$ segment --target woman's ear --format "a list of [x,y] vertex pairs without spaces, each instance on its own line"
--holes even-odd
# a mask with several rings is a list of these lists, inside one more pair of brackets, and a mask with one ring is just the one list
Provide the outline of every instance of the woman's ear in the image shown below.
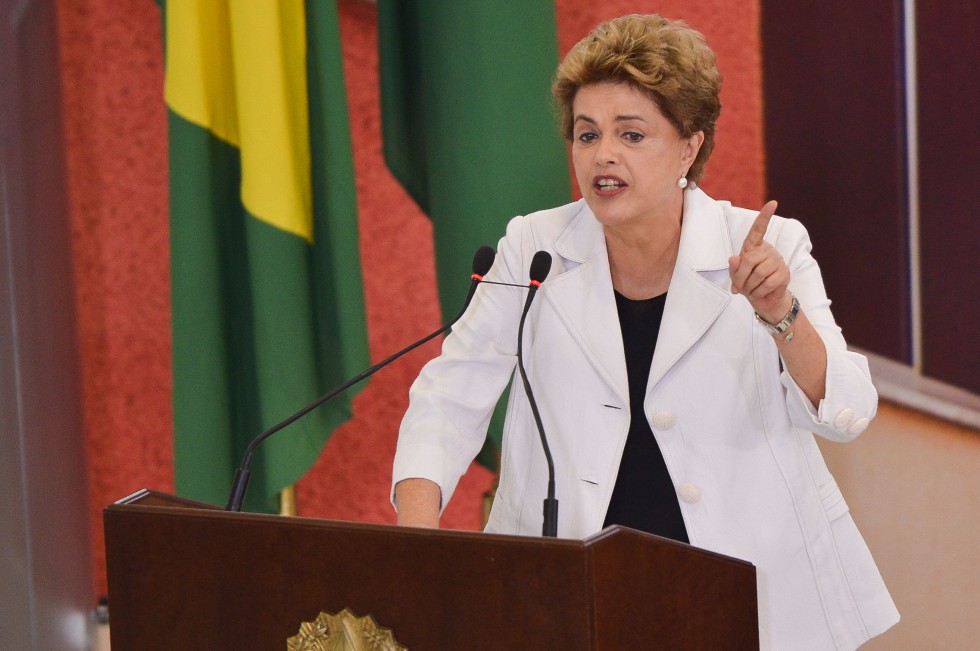
[[686,139],[686,143],[682,155],[682,162],[687,170],[690,168],[696,158],[705,138],[703,131],[698,131]]

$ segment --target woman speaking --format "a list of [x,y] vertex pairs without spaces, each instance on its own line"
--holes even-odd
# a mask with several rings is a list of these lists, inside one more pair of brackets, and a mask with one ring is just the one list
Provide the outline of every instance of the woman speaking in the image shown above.
[[[757,568],[762,646],[777,649],[852,649],[895,624],[899,616],[816,444],[812,433],[840,442],[860,435],[876,412],[877,398],[864,356],[849,351],[832,314],[806,231],[799,222],[774,216],[775,201],[754,212],[711,198],[697,187],[714,145],[721,81],[714,55],[702,36],[682,22],[635,14],[601,24],[571,50],[558,69],[553,89],[583,200],[511,220],[487,280],[526,285],[532,256],[541,249],[552,255],[552,269],[526,319],[523,359],[551,445],[560,504],[559,537],[583,538],[616,523],[752,562]],[[482,286],[467,313],[413,385],[394,463],[393,494],[400,524],[435,527],[460,477],[481,447],[494,405],[516,370],[517,326],[526,297],[522,289]],[[506,413],[499,484],[486,531],[539,535],[548,473],[533,414],[520,381],[514,383]]]

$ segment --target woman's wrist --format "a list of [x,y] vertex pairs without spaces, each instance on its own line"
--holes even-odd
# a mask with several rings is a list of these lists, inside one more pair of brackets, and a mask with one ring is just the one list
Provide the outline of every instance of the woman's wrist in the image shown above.
[[775,315],[771,314],[763,314],[758,311],[755,312],[757,320],[774,336],[782,335],[790,328],[796,319],[800,311],[800,305],[798,300],[791,293],[787,292],[786,296],[789,305],[784,310],[775,312]]
[[409,478],[398,482],[395,488],[395,503],[399,525],[432,528],[438,528],[441,503],[441,490],[439,486],[430,480],[419,478]]

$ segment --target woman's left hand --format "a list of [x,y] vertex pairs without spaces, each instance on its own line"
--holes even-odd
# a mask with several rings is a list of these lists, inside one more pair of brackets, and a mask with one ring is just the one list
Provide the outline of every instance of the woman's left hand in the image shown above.
[[790,271],[785,261],[777,250],[763,239],[769,223],[777,207],[777,202],[773,200],[765,204],[759,213],[743,243],[740,253],[729,259],[732,293],[745,295],[757,314],[770,323],[779,323],[792,308],[792,297],[788,290]]
[[[732,292],[743,294],[760,317],[772,325],[781,322],[792,308],[793,298],[788,289],[790,274],[788,266],[778,251],[770,244],[764,241],[764,235],[777,206],[776,201],[769,201],[760,211],[743,243],[740,253],[729,260]],[[810,322],[805,312],[801,310],[792,326],[784,332],[773,337],[786,370],[809,399],[814,409],[818,407],[826,392],[827,351],[823,341]]]

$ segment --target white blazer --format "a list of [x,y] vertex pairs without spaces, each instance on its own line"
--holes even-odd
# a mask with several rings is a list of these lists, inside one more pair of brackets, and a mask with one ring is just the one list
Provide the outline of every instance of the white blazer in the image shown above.
[[[774,342],[742,295],[731,295],[728,260],[740,247],[757,213],[715,201],[696,188],[686,191],[680,244],[650,372],[644,408],[675,486],[691,545],[753,562],[757,568],[761,647],[777,649],[852,649],[898,622],[898,613],[810,432],[838,441],[850,441],[868,426],[878,403],[864,356],[848,351],[832,314],[805,229],[796,221],[774,217],[765,238],[781,252],[791,271],[790,288],[825,343],[828,357],[825,397],[815,409],[782,366]],[[626,364],[602,227],[583,200],[511,220],[487,280],[526,284],[532,254],[543,249],[553,256],[552,270],[531,307],[525,330],[525,364],[555,461],[560,537],[585,538],[601,529],[614,486],[630,422]],[[517,328],[526,292],[522,289],[483,284],[466,314],[444,343],[442,355],[428,364],[412,387],[394,461],[393,484],[410,477],[426,477],[441,486],[444,506],[483,442],[492,409],[515,370]],[[513,383],[504,432],[500,482],[486,531],[540,536],[547,475],[546,462],[521,381]]]

